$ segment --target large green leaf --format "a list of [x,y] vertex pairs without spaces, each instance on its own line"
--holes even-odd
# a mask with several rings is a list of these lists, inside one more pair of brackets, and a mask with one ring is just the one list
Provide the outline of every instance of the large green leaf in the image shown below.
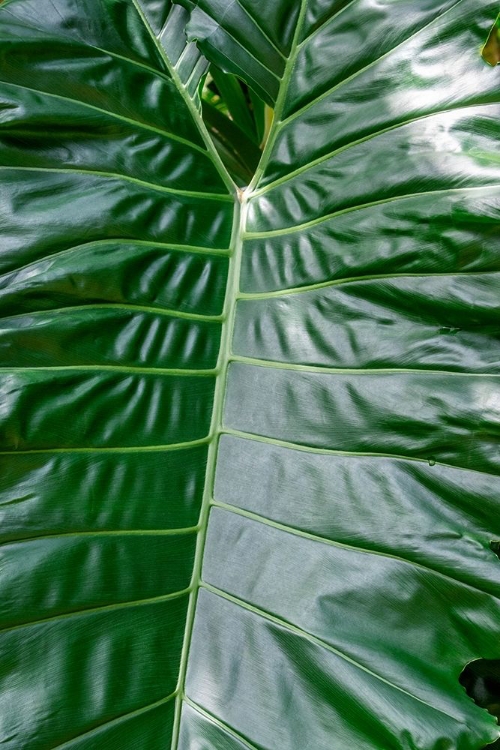
[[[0,11],[1,329],[2,548],[0,662],[1,744],[10,750],[117,748],[128,750],[476,750],[499,735],[494,719],[470,700],[457,679],[467,661],[500,657],[500,575],[491,541],[499,538],[500,361],[497,353],[500,246],[499,82],[497,70],[486,65],[479,52],[499,8],[490,0],[299,0],[183,1],[184,9],[161,0],[7,0]],[[249,189],[236,191],[203,126],[197,88],[207,62],[182,33],[191,11],[188,31],[208,58],[242,76],[277,109],[263,158]]]

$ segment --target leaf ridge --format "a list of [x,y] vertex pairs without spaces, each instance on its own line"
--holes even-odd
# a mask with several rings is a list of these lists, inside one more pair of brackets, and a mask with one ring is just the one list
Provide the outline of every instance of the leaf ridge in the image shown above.
[[236,186],[225,167],[215,148],[210,136],[192,99],[189,95],[174,67],[170,62],[165,52],[158,39],[154,33],[137,0],[131,0],[131,1],[165,64],[166,68],[169,72],[173,81],[184,100],[187,107],[212,158],[214,165],[227,188],[230,196],[234,197],[236,193]]
[[238,299],[243,300],[261,300],[316,291],[316,290],[327,289],[334,286],[341,286],[345,284],[361,283],[382,280],[413,278],[433,278],[463,276],[471,277],[482,276],[492,276],[492,271],[457,271],[441,272],[443,273],[433,272],[429,273],[425,272],[415,273],[402,272],[396,273],[364,275],[346,277],[295,287],[288,287],[281,289],[265,292],[258,292],[254,293],[250,292],[238,294]]
[[417,696],[357,661],[340,650],[332,646],[322,639],[309,633],[301,628],[256,606],[225,592],[210,584],[203,582],[201,586],[214,595],[223,598],[236,605],[240,606],[256,615],[273,623],[327,650],[395,690],[404,694],[412,699],[453,720],[462,726],[467,726],[463,720],[448,712],[429,703],[424,699]]
[[287,533],[316,542],[342,549],[350,550],[364,554],[377,556],[399,562],[421,570],[427,573],[429,572],[446,580],[488,596],[492,595],[490,591],[474,585],[441,571],[438,569],[399,554],[390,553],[380,549],[372,549],[358,544],[342,542],[335,539],[320,536],[266,517],[239,507],[213,499],[212,506],[238,515]]
[[230,253],[229,249],[225,248],[213,248],[198,246],[186,245],[150,240],[137,239],[133,237],[118,237],[114,238],[103,238],[81,243],[67,247],[39,257],[2,274],[0,274],[0,278],[7,278],[13,275],[42,264],[46,261],[63,256],[70,255],[75,251],[79,251],[86,248],[93,247],[99,247],[109,245],[130,245],[144,247],[159,248],[169,250],[173,252],[184,252],[190,254],[199,254],[229,257]]
[[408,42],[433,25],[436,21],[454,10],[460,4],[465,0],[458,0],[452,6],[442,13],[437,16],[429,22],[425,23],[421,28],[411,34],[388,51],[365,66],[356,71],[352,74],[311,101],[291,114],[280,123],[281,127],[287,124],[308,109],[314,106],[320,101],[326,98],[334,91],[357,77],[365,71],[373,67],[381,61],[392,54],[396,50]]
[[73,619],[77,617],[83,617],[101,612],[118,610],[141,606],[179,599],[189,594],[192,588],[188,588],[168,594],[149,598],[122,602],[77,610],[68,612],[18,624],[0,629],[0,633],[18,631],[27,628],[36,627],[47,623],[58,622],[62,620]]
[[132,118],[127,117],[116,112],[103,108],[80,99],[73,98],[47,91],[45,91],[8,81],[0,81],[1,86],[8,86],[32,92],[41,96],[45,96],[93,110],[115,119],[128,123],[140,129],[144,129],[158,134],[193,149],[202,154],[209,157],[208,151],[195,143],[176,134],[145,122]]
[[76,537],[97,537],[120,536],[167,536],[186,535],[194,533],[198,530],[198,526],[192,526],[190,527],[159,529],[115,529],[89,530],[43,534],[26,537],[12,537],[0,543],[0,547],[23,542],[29,542],[43,540],[62,539]]
[[462,187],[458,188],[447,188],[435,190],[430,190],[413,193],[408,193],[352,206],[331,213],[298,225],[272,230],[257,232],[245,232],[245,238],[263,238],[273,236],[280,236],[294,233],[310,227],[319,225],[326,222],[335,217],[398,201],[412,199],[430,195],[440,195],[473,191],[487,191],[493,189],[500,188],[500,183],[494,184]]
[[500,373],[476,372],[443,369],[421,368],[396,368],[392,367],[382,368],[376,368],[366,367],[358,368],[348,367],[342,368],[319,365],[306,364],[302,364],[284,361],[263,359],[240,355],[231,355],[231,361],[258,366],[264,368],[303,372],[346,375],[345,374],[367,375],[370,376],[374,374],[406,374],[439,375],[469,377],[489,377],[496,378],[500,377]]
[[[170,83],[171,83],[171,79],[164,71],[150,66],[145,63],[133,58],[122,55],[118,53],[86,42],[85,45],[90,48],[116,59],[121,60],[131,65],[145,69],[155,76],[159,76]],[[16,18],[12,12],[8,8],[7,3],[1,12],[9,16]],[[45,33],[45,30],[37,26],[33,22],[32,27],[43,34]],[[69,39],[73,41],[70,36],[57,34],[57,38]],[[131,0],[135,3],[135,0]]]
[[[29,367],[30,372],[56,372],[60,371],[105,372],[130,373],[134,374],[171,375],[183,377],[215,377],[218,373],[218,369],[193,369],[149,367],[118,365],[91,365],[84,365],[32,366]],[[26,367],[14,366],[8,366],[2,367],[0,364],[0,372],[9,372],[18,373],[26,371]]]
[[229,735],[234,737],[239,742],[250,750],[260,750],[256,746],[252,744],[235,730],[224,722],[207,711],[186,695],[184,698],[185,703],[202,716],[215,725],[218,726]]
[[307,0],[300,0],[300,8],[295,30],[289,55],[284,70],[274,111],[274,114],[269,135],[257,168],[248,188],[249,194],[251,194],[260,180],[265,171],[275,144],[278,132],[278,126],[285,104],[288,87],[295,63],[297,55],[298,42],[302,29],[307,8]]
[[351,0],[342,8],[336,11],[332,15],[327,18],[316,28],[306,36],[302,39],[298,46],[300,48],[318,33],[322,31],[329,23],[340,15],[347,10],[359,0]]
[[20,450],[0,451],[0,456],[9,456],[39,454],[78,453],[122,453],[145,452],[159,452],[188,449],[194,447],[204,445],[210,442],[210,435],[206,437],[184,442],[161,445],[133,446],[97,447],[87,447],[55,448],[27,449]]
[[249,19],[251,20],[262,35],[270,44],[281,57],[286,61],[286,56],[279,48],[255,17],[254,15],[250,13],[249,9],[242,4],[239,0],[232,0],[232,2],[239,6]]
[[51,750],[68,750],[75,742],[79,741],[83,738],[91,737],[96,734],[100,733],[103,729],[118,725],[124,721],[142,714],[154,709],[171,701],[176,697],[176,690],[173,693],[157,701],[125,714],[119,716],[96,726],[87,732],[81,734],[64,743],[51,748]]
[[14,319],[27,316],[26,314],[32,315],[45,314],[48,312],[57,312],[62,311],[115,309],[132,310],[162,315],[169,317],[186,319],[190,320],[219,322],[223,322],[223,315],[209,315],[194,313],[190,313],[173,309],[141,305],[137,305],[130,303],[112,303],[104,302],[100,304],[94,303],[83,305],[69,305],[64,307],[45,309],[47,310],[34,310],[28,313],[25,312],[9,316],[5,316],[4,319]]
[[145,181],[128,175],[87,169],[65,168],[31,167],[13,165],[11,166],[0,165],[0,170],[38,172],[44,172],[60,174],[70,173],[71,174],[91,175],[114,179],[122,180],[122,179],[149,189],[153,191],[164,192],[170,194],[201,199],[231,202],[233,198],[229,195],[225,194],[191,191],[169,187]]
[[281,185],[288,183],[298,176],[304,174],[315,167],[323,163],[328,161],[339,154],[344,153],[358,146],[385,134],[416,123],[421,122],[427,119],[452,112],[460,113],[460,112],[489,106],[498,108],[500,104],[496,101],[493,102],[486,101],[465,105],[450,106],[445,110],[437,110],[418,116],[410,118],[378,130],[335,149],[309,162],[304,166],[298,168],[254,191],[253,198],[267,193]]
[[[245,46],[244,50],[247,55],[257,62],[259,66],[260,66],[274,78],[278,81],[280,81],[280,77],[261,60],[257,59],[253,53],[251,53]],[[236,39],[234,35],[229,32],[226,28],[223,28],[224,33],[231,39],[235,42],[237,46],[241,46],[240,42]],[[219,26],[217,19],[212,16],[205,8],[202,12],[207,16]],[[282,53],[278,53],[283,57]]]
[[[317,447],[303,443],[299,443],[283,440],[241,430],[224,427],[223,434],[234,436],[287,448],[324,455],[355,456],[361,456],[375,458],[390,459],[415,462],[428,464],[430,459],[405,454],[344,450]],[[490,471],[486,472],[456,464],[451,464],[441,460],[436,460],[434,465],[440,465],[454,469],[468,471],[472,471],[489,476],[493,473]]]

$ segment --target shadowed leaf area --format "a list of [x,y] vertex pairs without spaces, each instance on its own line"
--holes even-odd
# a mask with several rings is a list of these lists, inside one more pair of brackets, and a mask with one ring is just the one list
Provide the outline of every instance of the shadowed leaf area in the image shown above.
[[[460,677],[460,682],[465,688],[468,694],[474,701],[478,705],[485,709],[499,721],[500,719],[500,660],[491,660],[479,659],[466,666]],[[500,747],[500,740],[490,745],[486,747],[490,748],[495,748]]]
[[500,14],[492,27],[487,40],[482,50],[482,57],[490,65],[494,66],[500,63]]

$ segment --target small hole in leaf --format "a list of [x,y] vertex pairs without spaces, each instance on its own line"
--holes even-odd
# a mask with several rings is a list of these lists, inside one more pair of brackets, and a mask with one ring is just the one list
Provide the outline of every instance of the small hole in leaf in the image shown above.
[[[479,706],[485,709],[496,718],[500,724],[500,659],[478,659],[468,664],[461,673],[459,680],[469,696]],[[500,739],[495,742],[487,746],[483,750],[497,750],[500,746]]]
[[486,42],[481,52],[482,57],[489,65],[494,66],[500,63],[500,13],[491,29]]
[[467,694],[474,700],[476,704],[484,708],[498,719],[500,719],[500,660],[478,659],[467,665],[462,672],[459,679],[461,684],[465,687]]
[[492,540],[494,541],[490,541],[490,547],[493,552],[494,552],[500,560],[500,541]]

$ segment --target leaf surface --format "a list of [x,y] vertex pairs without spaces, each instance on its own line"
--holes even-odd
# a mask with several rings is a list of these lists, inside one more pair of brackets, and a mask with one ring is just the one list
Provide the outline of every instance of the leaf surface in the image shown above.
[[[480,59],[479,48],[496,13],[495,3],[440,2],[324,3],[303,2],[281,79],[274,124],[263,159],[248,193],[232,349],[212,510],[204,556],[203,579],[190,654],[186,694],[204,713],[204,727],[214,716],[232,736],[256,748],[407,748],[477,748],[495,737],[494,720],[469,701],[457,679],[467,660],[498,655],[499,565],[488,544],[498,533],[495,516],[498,470],[498,362],[496,346],[498,281],[498,81]],[[244,9],[262,26],[267,9],[260,3],[233,3],[230,13],[201,0],[188,27],[196,39],[200,11],[210,12],[218,28],[206,38],[198,33],[201,49],[215,60],[233,53],[236,24],[232,17]],[[193,713],[185,714],[185,750],[193,745]],[[240,75],[258,91],[249,66]]]
[[[183,2],[184,8],[155,0],[10,0],[0,10],[1,221],[2,479],[1,660],[2,744],[7,748],[130,748],[186,750],[328,750],[333,746],[367,750],[477,750],[499,735],[493,718],[471,701],[457,679],[468,660],[499,657],[500,575],[490,541],[498,538],[500,379],[496,342],[498,335],[500,171],[497,150],[500,107],[496,72],[478,54],[498,9],[492,0],[285,1]],[[240,201],[201,120],[198,85],[208,63],[193,43],[182,39],[185,24],[207,59],[240,76],[276,109],[261,165]]]
[[170,744],[210,437],[234,207],[230,184],[199,121],[196,79],[205,65],[194,45],[185,46],[182,8],[169,12],[169,3],[136,3],[122,0],[63,2],[19,0],[4,5],[0,13],[1,195],[1,445],[2,568],[1,573],[1,745],[6,748],[160,748]]

